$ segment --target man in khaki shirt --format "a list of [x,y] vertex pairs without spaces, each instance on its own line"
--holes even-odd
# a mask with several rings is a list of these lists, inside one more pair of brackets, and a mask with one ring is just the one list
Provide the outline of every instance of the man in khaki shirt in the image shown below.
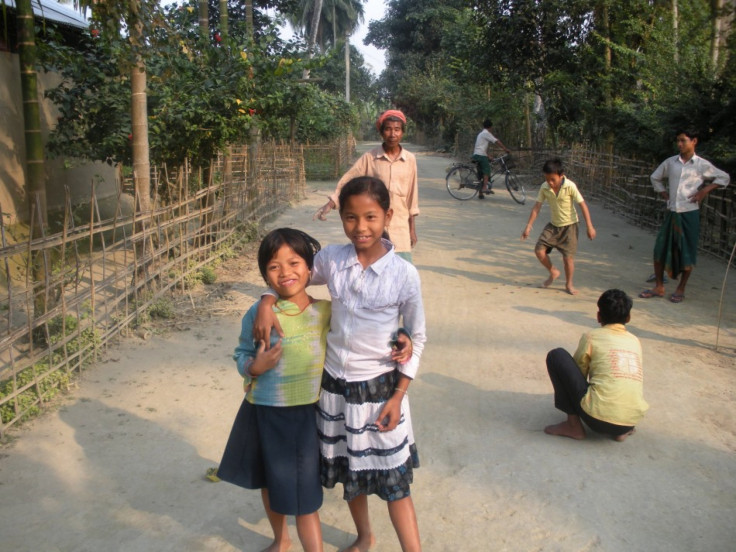
[[397,110],[388,110],[380,115],[376,125],[383,139],[383,144],[363,154],[338,182],[334,193],[329,196],[329,201],[316,212],[315,217],[325,221],[327,213],[338,206],[338,198],[341,188],[352,179],[361,176],[369,176],[381,179],[389,190],[393,215],[388,231],[390,239],[394,245],[396,253],[411,262],[411,250],[417,242],[414,218],[419,214],[418,199],[418,182],[416,158],[412,153],[403,148],[400,144],[405,129],[406,119],[403,113]]

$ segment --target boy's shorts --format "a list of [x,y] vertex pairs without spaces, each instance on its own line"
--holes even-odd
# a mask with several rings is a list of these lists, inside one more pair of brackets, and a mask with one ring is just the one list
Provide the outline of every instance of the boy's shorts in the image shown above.
[[559,250],[563,257],[572,257],[576,254],[578,243],[578,223],[574,223],[563,227],[557,227],[548,222],[543,230],[535,246],[535,250],[541,249],[545,249],[548,255],[554,249]]
[[474,154],[471,159],[479,164],[480,170],[483,175],[491,175],[491,167],[490,162],[487,156],[483,155]]

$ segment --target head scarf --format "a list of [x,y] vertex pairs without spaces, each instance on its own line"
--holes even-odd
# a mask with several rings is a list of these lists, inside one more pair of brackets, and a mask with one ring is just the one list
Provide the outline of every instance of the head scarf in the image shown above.
[[379,132],[381,131],[381,127],[383,123],[387,118],[391,117],[395,117],[402,121],[403,124],[406,124],[406,117],[401,111],[397,110],[387,110],[380,115],[377,120],[376,127]]

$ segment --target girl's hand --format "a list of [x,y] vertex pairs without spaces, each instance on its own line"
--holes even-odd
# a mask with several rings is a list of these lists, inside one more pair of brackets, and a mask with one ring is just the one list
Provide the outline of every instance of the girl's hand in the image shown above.
[[253,337],[256,342],[261,341],[265,344],[265,349],[268,350],[270,346],[270,338],[271,328],[274,328],[280,337],[284,338],[284,333],[272,308],[276,301],[276,298],[270,295],[265,295],[261,300],[258,306],[256,316],[253,327]]
[[594,240],[597,234],[595,228],[591,226],[587,228],[587,234],[590,240]]
[[401,413],[401,403],[404,394],[399,391],[395,391],[393,396],[386,402],[377,419],[375,424],[381,432],[386,432],[395,429],[399,424]]
[[280,359],[282,354],[281,339],[274,346],[267,350],[266,350],[264,341],[260,339],[258,346],[255,359],[249,368],[250,374],[255,377],[256,377],[275,367]]
[[413,350],[413,345],[410,337],[401,331],[398,334],[395,344],[392,348],[391,355],[392,360],[400,364],[406,364],[411,358]]

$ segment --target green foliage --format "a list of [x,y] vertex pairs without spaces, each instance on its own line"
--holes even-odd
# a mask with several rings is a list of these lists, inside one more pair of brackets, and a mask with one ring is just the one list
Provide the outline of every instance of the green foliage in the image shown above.
[[199,280],[206,285],[214,284],[217,279],[217,275],[215,271],[212,267],[206,266],[202,266],[199,271]]
[[216,31],[209,37],[201,37],[195,5],[158,7],[154,3],[144,5],[144,34],[147,38],[146,48],[138,50],[127,35],[106,19],[105,15],[112,7],[106,4],[95,8],[97,20],[73,48],[52,37],[45,45],[42,56],[44,67],[61,73],[62,83],[47,93],[62,113],[49,141],[49,152],[55,155],[127,164],[131,162],[130,82],[131,60],[134,53],[141,55],[146,66],[149,139],[152,163],[177,166],[187,159],[196,167],[207,167],[211,159],[228,144],[245,142],[252,126],[257,124],[265,136],[280,139],[318,140],[332,137],[355,124],[356,116],[338,95],[318,88],[314,83],[299,82],[306,66],[317,68],[324,60],[303,61],[298,41],[284,42],[274,24],[261,14],[258,18],[260,25],[252,43],[239,17],[231,17],[231,28],[225,40]]
[[148,308],[148,313],[151,318],[170,319],[175,316],[174,306],[172,300],[167,297],[161,297]]
[[[678,0],[677,33],[673,29],[672,3],[643,0],[539,0],[531,1],[493,0],[474,3],[472,10],[462,1],[419,0],[389,0],[386,18],[371,24],[367,42],[388,50],[388,66],[380,81],[394,105],[401,107],[427,135],[441,135],[449,143],[456,129],[473,130],[484,116],[547,130],[546,140],[554,144],[580,142],[612,146],[619,152],[659,159],[673,152],[673,132],[677,126],[694,125],[702,131],[698,151],[729,167],[736,165],[736,136],[734,118],[736,90],[736,42],[732,19],[713,11],[712,3],[705,0]],[[732,39],[722,48],[717,65],[712,64],[712,32],[714,18],[722,15]]]

